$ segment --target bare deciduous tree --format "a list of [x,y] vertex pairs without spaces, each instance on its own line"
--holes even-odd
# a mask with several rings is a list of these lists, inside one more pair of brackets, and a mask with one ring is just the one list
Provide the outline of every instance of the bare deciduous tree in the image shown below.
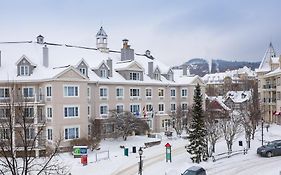
[[122,112],[118,112],[115,110],[114,110],[110,112],[110,119],[114,124],[114,128],[118,135],[121,135],[124,141],[126,141],[128,136],[133,132],[137,132],[144,133],[144,132],[149,130],[149,126],[148,125],[145,121],[135,117],[131,112],[126,111]]
[[68,167],[57,157],[59,150],[61,139],[54,140],[52,145],[48,147],[46,145],[46,121],[43,115],[42,109],[36,103],[36,95],[32,101],[32,99],[23,97],[22,95],[12,91],[7,97],[6,99],[1,101],[0,114],[0,174],[4,175],[9,174],[15,175],[44,174],[68,174]]
[[223,135],[221,131],[221,129],[219,121],[215,119],[212,115],[210,115],[206,117],[206,119],[205,123],[207,134],[207,138],[210,145],[209,148],[210,148],[208,153],[211,154],[213,153],[211,152],[215,152],[215,147],[216,143]]
[[184,109],[180,106],[178,106],[176,110],[176,111],[173,112],[168,115],[172,118],[173,123],[173,127],[175,130],[177,134],[177,135],[181,135],[184,128],[184,123],[187,121],[185,121],[187,117],[187,109]]
[[241,132],[241,126],[240,128],[241,121],[240,116],[239,116],[233,112],[231,113],[230,113],[229,117],[225,117],[225,118],[221,120],[221,125],[220,123],[222,133],[223,133],[224,138],[226,142],[227,146],[229,152],[232,152],[233,141],[234,141],[237,135],[237,134]]

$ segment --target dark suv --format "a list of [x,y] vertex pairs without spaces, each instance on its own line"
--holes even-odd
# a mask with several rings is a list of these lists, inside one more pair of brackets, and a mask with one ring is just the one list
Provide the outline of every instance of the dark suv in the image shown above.
[[189,168],[183,173],[181,174],[183,175],[207,175],[205,169],[201,167],[197,166],[193,166]]
[[269,157],[281,155],[281,140],[276,140],[271,142],[270,142],[266,145],[262,146],[257,149],[257,154],[260,154],[258,155]]

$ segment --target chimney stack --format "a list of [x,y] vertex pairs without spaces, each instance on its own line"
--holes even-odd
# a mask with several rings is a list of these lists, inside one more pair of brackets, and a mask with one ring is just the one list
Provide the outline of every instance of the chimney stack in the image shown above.
[[128,60],[134,60],[134,49],[131,49],[129,44],[128,46],[128,41],[129,41],[128,39],[124,39],[123,42],[123,48],[121,50],[121,61]]
[[44,67],[48,67],[49,65],[49,54],[48,47],[45,45],[43,48],[43,65]]
[[107,65],[109,68],[110,69],[108,75],[110,77],[112,77],[112,70],[113,72],[112,67],[112,59],[108,58],[107,61]]
[[148,75],[152,80],[153,78],[153,62],[148,62]]
[[187,73],[187,65],[185,64],[184,63],[182,67],[183,71],[183,75],[185,75],[186,77]]

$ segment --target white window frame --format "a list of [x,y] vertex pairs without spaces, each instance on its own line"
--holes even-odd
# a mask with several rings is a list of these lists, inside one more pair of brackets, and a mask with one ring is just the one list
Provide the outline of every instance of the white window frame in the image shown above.
[[[109,107],[108,107],[108,104],[102,104],[99,106],[99,114],[100,114],[100,116],[104,117],[104,116],[107,116],[109,111]],[[102,107],[106,107],[106,111],[104,111],[104,112],[101,110]],[[103,112],[103,113],[102,112]]]
[[[52,127],[47,127],[46,130],[46,137],[48,141],[53,141],[53,132],[54,134],[53,129]],[[49,131],[50,131],[50,132],[49,133]]]
[[[24,115],[25,117],[30,118],[34,118],[35,112],[35,111],[34,107],[30,106],[26,106],[28,107],[24,107]],[[26,116],[26,112],[28,115]]]
[[[64,105],[63,108],[63,115],[65,119],[78,118],[80,117],[80,106],[78,105]],[[77,112],[77,117],[76,115],[72,116],[69,116],[69,108],[73,108],[74,111],[73,111],[75,115]],[[67,107],[67,116],[65,116],[65,110]]]
[[[170,110],[173,112],[175,112],[177,107],[176,104],[177,103],[170,103]],[[172,109],[172,105],[174,105],[174,109]]]
[[[99,97],[102,98],[108,98],[108,96],[109,92],[108,87],[100,87],[99,90]],[[101,90],[103,89],[103,94]],[[105,93],[106,91],[106,95]]]
[[[130,112],[134,114],[135,115],[137,115],[137,112],[138,112],[138,116],[142,115],[139,113],[141,113],[140,109],[141,111],[141,105],[137,103],[132,103],[134,104],[130,104]],[[134,112],[135,108],[133,107],[138,106],[138,111],[135,111]]]
[[[124,110],[124,104],[116,104],[116,111],[117,113],[125,111]],[[122,111],[119,111],[118,108],[119,107],[122,106]]]
[[[119,98],[124,98],[124,88],[122,87],[116,87],[116,97]],[[122,92],[121,94],[118,94],[118,92],[119,90],[119,93]]]
[[30,71],[29,68],[31,66],[25,65],[20,65],[19,68],[19,75],[22,76],[28,76]]
[[[176,97],[176,89],[175,88],[171,88],[170,91],[170,95],[172,98]],[[174,91],[174,94],[172,94],[172,91]]]
[[[152,98],[153,90],[152,88],[146,88],[145,90],[145,94],[146,98]],[[150,89],[150,92],[149,91]],[[150,97],[149,95],[150,94]]]
[[130,80],[140,80],[140,72],[130,72],[129,77]]
[[[67,141],[75,139],[79,139],[80,137],[80,126],[78,125],[74,126],[65,126],[64,129],[64,140]],[[69,129],[75,129],[74,133],[74,135],[75,133],[74,138],[69,138]],[[68,131],[67,130],[68,134],[68,135],[66,139],[66,128]],[[75,132],[79,131],[78,132],[78,133]]]
[[[140,88],[130,88],[130,97],[140,97]],[[134,93],[134,90],[135,90],[135,93]],[[135,94],[136,93],[136,94]]]
[[182,88],[181,91],[181,97],[187,97],[188,93],[188,89],[186,88]]
[[[182,104],[181,102],[181,107],[183,111],[187,111],[188,109],[188,103],[184,102]],[[184,108],[184,105],[186,105],[186,108]]]
[[[22,94],[24,98],[33,98],[35,94],[35,88],[32,86],[24,86],[26,87],[22,87]],[[24,90],[27,89],[28,89],[28,95],[26,96],[25,97]],[[30,94],[30,89],[32,89],[32,94]]]
[[[6,99],[10,97],[10,88],[8,87],[0,87],[0,90],[4,91],[3,92],[3,96],[0,96],[0,99]],[[6,94],[6,91],[8,91],[8,94]],[[7,96],[6,97],[6,95],[7,95]]]
[[1,127],[0,130],[0,140],[8,140],[10,135],[10,129],[8,128]]
[[46,116],[48,119],[52,119],[53,117],[53,110],[52,106],[46,106]]
[[25,129],[26,138],[29,140],[31,140],[35,138],[35,128],[30,127]]
[[81,73],[86,76],[87,74],[87,68],[79,68],[80,73]]
[[[63,85],[63,93],[64,97],[79,97],[79,88],[80,90],[79,85]],[[73,94],[69,94],[69,88],[73,88],[74,92],[73,90]]]
[[107,73],[108,75],[107,71],[108,73],[107,69],[100,69],[100,74],[101,78],[107,78],[108,77]]
[[[161,114],[161,112],[165,112],[165,104],[163,103],[158,103],[158,110]],[[163,109],[160,110],[160,105],[161,105]]]
[[46,89],[46,96],[47,98],[51,98],[52,96],[52,86],[51,85],[47,85],[45,89]]
[[165,89],[163,88],[158,88],[158,96],[163,98],[164,96],[165,98]]

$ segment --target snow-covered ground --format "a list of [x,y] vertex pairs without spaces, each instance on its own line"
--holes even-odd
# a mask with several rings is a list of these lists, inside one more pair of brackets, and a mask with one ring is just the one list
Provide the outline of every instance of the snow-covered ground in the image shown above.
[[[148,142],[156,140],[145,136],[136,136],[132,137],[129,137],[127,141],[122,141],[122,139],[115,139],[103,140],[101,143],[99,152],[104,152],[97,155],[101,158],[107,156],[107,152],[109,149],[109,159],[96,161],[96,151],[90,152],[88,158],[88,165],[84,166],[80,163],[80,158],[74,159],[71,154],[62,154],[61,156],[68,164],[71,168],[71,174],[74,175],[94,175],[136,175],[138,171],[138,166],[139,158],[138,153],[132,153],[132,146],[136,146],[138,151],[140,146],[144,147],[144,142]],[[246,155],[240,154],[213,162],[211,159],[205,162],[199,164],[206,169],[208,175],[213,175],[217,174],[226,175],[246,175],[253,173],[256,175],[279,175],[281,168],[281,156],[277,157],[267,158],[261,157],[256,154],[256,148],[261,146],[261,130],[259,129],[256,134],[255,140],[251,141],[251,148]],[[144,157],[144,169],[143,174],[146,175],[178,175],[185,171],[189,167],[193,165],[188,154],[183,147],[189,142],[187,140],[180,138],[174,137],[170,139],[162,135],[162,141],[160,145],[155,146],[144,149],[143,157]],[[269,133],[264,128],[264,140],[269,141],[277,139],[281,139],[281,126],[273,125],[269,128]],[[172,162],[165,162],[165,144],[169,142],[172,146]],[[216,153],[221,153],[226,151],[226,146],[225,142],[222,138],[216,146]],[[233,151],[245,148],[238,145],[238,141],[243,141],[243,146],[245,146],[244,134],[241,134],[234,144]],[[129,156],[124,156],[124,149],[119,146],[124,146],[129,148]]]

